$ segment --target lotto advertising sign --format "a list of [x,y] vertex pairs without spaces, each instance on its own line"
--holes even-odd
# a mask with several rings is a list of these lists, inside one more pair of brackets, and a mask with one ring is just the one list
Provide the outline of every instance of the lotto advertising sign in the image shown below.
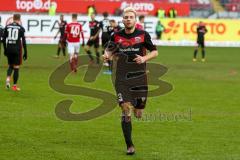
[[[195,45],[197,35],[196,32],[197,25],[199,21],[203,21],[206,25],[208,32],[206,35],[206,45],[215,46],[240,46],[240,20],[217,20],[195,19],[162,19],[161,21],[165,27],[165,31],[162,35],[162,41],[155,40],[156,36],[155,32],[156,26],[158,19],[154,17],[146,17],[144,26],[146,31],[149,32],[155,44],[160,45],[176,45],[191,46]],[[54,37],[58,31],[58,27],[59,16],[37,15],[22,15],[21,22],[23,26],[26,30],[26,34],[27,42],[33,44],[33,43],[42,44],[56,44],[58,41],[58,39],[54,39]],[[83,29],[86,40],[89,38],[89,23],[90,18],[87,16],[79,16],[78,21],[83,25]],[[12,15],[8,14],[3,14],[5,15],[1,15],[2,19],[2,25],[4,26],[12,21]],[[114,19],[123,27],[122,21],[122,17],[110,17],[110,19]],[[65,15],[65,19],[67,22],[71,22],[71,15]],[[99,21],[103,19],[100,15],[95,18]]]
[[164,26],[165,26],[165,30],[163,36],[163,40],[174,40],[178,41],[191,40],[196,40],[196,29],[199,22],[200,21],[204,22],[208,31],[206,35],[205,36],[206,41],[240,41],[240,20],[230,20],[216,19],[212,20],[208,19],[164,19],[162,20],[161,21]]

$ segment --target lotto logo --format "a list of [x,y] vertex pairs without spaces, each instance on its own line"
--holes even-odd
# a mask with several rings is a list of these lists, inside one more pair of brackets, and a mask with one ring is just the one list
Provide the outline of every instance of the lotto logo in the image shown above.
[[122,2],[121,5],[121,7],[119,8],[123,9],[127,7],[133,7],[135,10],[140,11],[153,11],[154,9],[154,4],[150,3],[140,3],[128,2],[130,3],[126,2]]
[[37,10],[49,10],[51,4],[55,5],[57,8],[57,3],[52,1],[52,2],[49,0],[43,2],[42,0],[16,0],[16,8],[20,10],[24,10],[29,11],[34,9]]

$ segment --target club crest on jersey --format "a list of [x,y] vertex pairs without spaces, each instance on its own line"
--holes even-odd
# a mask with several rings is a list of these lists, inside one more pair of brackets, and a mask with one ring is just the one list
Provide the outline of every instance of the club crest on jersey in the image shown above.
[[140,43],[141,41],[141,37],[135,37],[135,41],[136,43]]

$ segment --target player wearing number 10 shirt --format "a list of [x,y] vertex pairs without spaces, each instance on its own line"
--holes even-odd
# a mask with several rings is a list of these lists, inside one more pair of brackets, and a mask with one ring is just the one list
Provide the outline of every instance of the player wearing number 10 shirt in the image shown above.
[[27,49],[25,37],[25,29],[19,24],[21,23],[20,18],[20,14],[14,14],[13,17],[13,23],[8,24],[5,28],[4,31],[3,38],[4,54],[7,58],[9,67],[8,66],[7,73],[6,86],[9,90],[10,86],[10,81],[12,73],[13,71],[13,85],[12,90],[15,91],[20,91],[20,89],[21,88],[17,87],[17,83],[19,76],[19,68],[22,62],[22,45],[24,49],[23,59],[26,60],[27,58]]
[[77,22],[77,14],[72,14],[72,22],[68,24],[67,25],[65,31],[65,35],[64,37],[66,38],[68,46],[68,53],[70,57],[70,61],[69,59],[71,69],[73,72],[77,72],[78,55],[80,48],[80,39],[82,36],[82,44],[84,47],[84,36],[81,24]]

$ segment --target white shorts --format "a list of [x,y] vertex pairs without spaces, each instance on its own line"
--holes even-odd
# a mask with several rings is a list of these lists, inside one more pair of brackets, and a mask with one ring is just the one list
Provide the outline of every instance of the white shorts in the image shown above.
[[73,55],[75,53],[79,53],[80,47],[80,42],[68,42],[68,47],[67,45],[68,49],[68,53],[69,55]]

